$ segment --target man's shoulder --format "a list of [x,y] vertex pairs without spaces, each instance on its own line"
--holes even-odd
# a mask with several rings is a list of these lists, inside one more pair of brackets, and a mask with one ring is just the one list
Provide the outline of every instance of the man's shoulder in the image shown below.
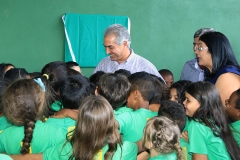
[[196,58],[189,60],[185,63],[185,65],[189,64],[187,65],[196,65],[194,64],[198,61],[197,60]]
[[[150,61],[143,57],[135,53],[134,54],[133,56],[135,61],[138,61],[136,62],[142,65],[143,64],[147,64],[149,66],[150,65],[155,67]],[[145,67],[147,66],[142,66]]]

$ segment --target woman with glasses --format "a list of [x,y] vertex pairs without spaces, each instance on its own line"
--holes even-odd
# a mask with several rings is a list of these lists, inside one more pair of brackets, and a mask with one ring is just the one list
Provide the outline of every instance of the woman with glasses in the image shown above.
[[198,45],[196,48],[197,51],[195,53],[198,60],[198,64],[206,67],[205,72],[204,70],[205,81],[208,81],[216,85],[220,93],[221,98],[223,105],[225,101],[229,97],[231,93],[239,88],[240,88],[240,67],[237,61],[231,46],[226,36],[219,32],[210,32],[205,34],[204,34],[199,38]]

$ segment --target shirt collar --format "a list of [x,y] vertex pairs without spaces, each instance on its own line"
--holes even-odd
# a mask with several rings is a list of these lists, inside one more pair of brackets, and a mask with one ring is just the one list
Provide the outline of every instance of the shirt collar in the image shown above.
[[134,55],[135,55],[134,51],[130,48],[130,54],[126,61],[126,63],[130,62],[134,59]]

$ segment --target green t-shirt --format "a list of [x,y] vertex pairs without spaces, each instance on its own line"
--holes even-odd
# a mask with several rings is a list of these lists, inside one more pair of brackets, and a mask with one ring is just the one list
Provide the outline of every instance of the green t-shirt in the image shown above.
[[0,154],[0,160],[13,160],[11,157],[5,154]]
[[190,121],[188,116],[186,116],[186,121],[185,126],[183,130],[186,131],[188,130],[188,128]]
[[48,118],[46,122],[44,123],[48,124],[52,124],[62,128],[63,129],[65,134],[66,134],[71,131],[75,129],[76,123],[76,121],[70,118]]
[[240,146],[240,120],[237,121],[233,123],[231,123],[230,128],[232,131],[233,135],[239,146]]
[[[43,152],[43,160],[68,160],[72,153],[72,147],[70,143],[68,142],[64,143],[63,143],[48,149]],[[122,151],[119,145],[117,149],[117,150],[114,154],[112,160],[132,160],[136,160],[137,155],[137,151],[138,149],[136,144],[135,143],[124,141],[122,147]],[[104,160],[104,156],[108,149],[108,146],[106,146],[101,150],[94,156],[94,160]],[[121,156],[121,159],[120,158]]]
[[184,158],[182,159],[187,160],[191,160],[192,159],[192,155],[188,153],[189,149],[189,143],[186,141],[184,140],[186,139],[180,138],[180,145],[182,148]]
[[[51,124],[46,124],[41,121],[37,121],[35,125],[35,127],[33,131],[33,137],[31,142],[30,153],[39,153],[44,151],[44,150],[56,145],[66,140],[66,135],[60,127],[55,126]],[[24,127],[22,126],[15,126],[13,125],[3,130],[3,131],[0,135],[0,153],[6,152],[8,154],[20,154],[20,152],[22,145],[22,141],[24,137]]]
[[219,137],[214,136],[214,135],[210,128],[205,125],[200,123],[193,120],[189,123],[188,129],[189,147],[189,151],[190,153],[203,154],[207,155],[209,160],[229,160],[231,159],[229,154],[222,139]]
[[177,160],[177,157],[176,152],[174,152],[167,154],[163,155],[163,154],[150,158],[149,160]]
[[2,116],[1,118],[0,116],[0,133],[6,128],[10,126],[12,126],[12,124],[7,120],[6,116]]
[[125,141],[136,142],[142,139],[143,133],[144,128],[146,124],[149,119],[155,116],[157,116],[157,112],[153,112],[149,110],[142,108],[132,112],[125,112],[116,116],[116,120],[118,121],[120,129],[120,133],[122,133],[123,139]]
[[115,116],[125,112],[131,112],[134,110],[130,108],[129,108],[125,106],[124,107],[120,107],[118,110],[114,110],[114,114]]

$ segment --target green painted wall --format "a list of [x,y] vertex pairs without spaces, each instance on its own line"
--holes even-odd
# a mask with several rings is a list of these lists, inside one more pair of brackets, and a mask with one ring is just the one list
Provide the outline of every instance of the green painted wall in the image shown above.
[[[223,33],[229,38],[238,60],[240,60],[240,53],[239,40],[240,34],[239,30],[240,26],[240,1],[238,0],[202,0],[200,1],[186,0],[117,0],[26,0],[0,0],[0,62],[10,62],[14,64],[18,67],[26,68],[29,72],[38,71],[48,62],[59,60],[63,61],[64,53],[64,35],[63,24],[60,17],[65,13],[101,14],[120,15],[127,15],[131,20],[131,25],[132,47],[136,53],[150,60],[158,69],[167,68],[173,72],[176,80],[178,81],[183,64],[188,60],[194,57],[192,46],[193,33],[198,29],[204,27],[212,27]],[[93,68],[82,68],[84,74],[88,76],[93,72]]]

